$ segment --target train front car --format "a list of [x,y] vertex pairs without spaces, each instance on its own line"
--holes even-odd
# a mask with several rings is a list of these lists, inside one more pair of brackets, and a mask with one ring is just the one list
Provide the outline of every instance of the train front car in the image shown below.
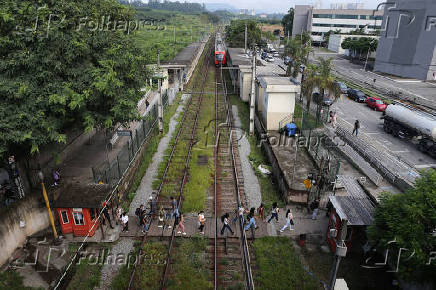
[[226,50],[225,45],[223,41],[222,37],[220,33],[217,33],[216,36],[215,42],[214,61],[216,66],[224,66],[226,63]]

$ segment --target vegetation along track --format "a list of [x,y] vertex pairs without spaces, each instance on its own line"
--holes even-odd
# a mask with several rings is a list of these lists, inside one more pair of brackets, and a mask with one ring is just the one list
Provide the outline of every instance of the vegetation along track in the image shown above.
[[[167,160],[165,168],[157,191],[158,205],[166,208],[170,207],[170,196],[178,197],[178,207],[181,208],[181,204],[184,186],[187,181],[189,174],[189,163],[192,151],[192,148],[196,141],[195,135],[196,135],[198,116],[200,111],[203,98],[203,93],[198,94],[193,94],[189,99],[185,107],[183,116],[179,123],[176,135],[171,145],[171,150]],[[159,288],[159,282],[163,289],[168,275],[171,262],[172,247],[173,247],[176,228],[172,227],[172,232],[167,249],[166,262],[163,267],[162,279],[152,282],[148,282],[153,289]],[[137,282],[142,274],[138,269],[138,264],[135,264],[130,279],[128,289],[138,289],[142,287]],[[206,79],[209,66],[209,57],[206,57],[202,64],[200,70],[202,77],[195,79],[199,86],[203,87]],[[206,46],[204,55],[207,56],[212,53],[212,47],[210,44],[214,41],[210,41]],[[147,240],[147,235],[144,235],[139,250],[141,255],[144,249],[144,246]],[[148,223],[152,224],[152,218]]]
[[[242,171],[239,155],[238,146],[238,134],[234,129],[232,112],[230,102],[227,95],[227,89],[222,69],[217,68],[215,73],[216,77],[215,102],[215,127],[216,145],[215,149],[214,208],[215,216],[219,217],[226,213],[236,213],[239,206],[244,206],[245,196]],[[215,221],[214,258],[214,288],[227,289],[254,289],[254,285],[251,270],[250,254],[247,240],[244,228],[243,222],[240,218],[233,229],[235,233],[239,232],[239,237],[231,236],[218,237],[219,233],[217,218]],[[239,231],[235,228],[239,226]]]

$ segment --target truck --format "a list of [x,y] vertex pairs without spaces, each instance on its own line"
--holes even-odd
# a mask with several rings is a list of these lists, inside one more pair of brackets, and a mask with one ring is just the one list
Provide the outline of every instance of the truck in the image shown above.
[[410,139],[415,138],[419,141],[417,145],[419,150],[430,155],[434,158],[436,158],[436,116],[413,107],[399,103],[394,103],[387,106],[383,116],[384,122],[383,128],[385,132],[399,138]]

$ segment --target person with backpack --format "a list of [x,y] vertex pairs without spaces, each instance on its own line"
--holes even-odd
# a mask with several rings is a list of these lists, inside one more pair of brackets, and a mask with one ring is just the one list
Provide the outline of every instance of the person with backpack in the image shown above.
[[251,208],[249,213],[247,217],[247,219],[249,222],[244,228],[245,232],[253,226],[256,230],[257,228],[257,226],[255,220],[255,207]]
[[277,204],[277,202],[274,202],[272,206],[271,212],[271,216],[268,221],[269,224],[274,217],[276,219],[276,223],[280,222],[278,220],[279,207],[278,209]]
[[142,214],[144,210],[144,207],[142,203],[140,206],[140,207],[135,210],[135,214],[138,218],[138,221],[140,227],[142,223]]
[[282,228],[280,231],[281,232],[283,232],[288,226],[291,231],[295,229],[292,227],[294,224],[293,217],[292,213],[290,209],[288,209],[286,213],[286,223]]
[[150,216],[145,213],[147,212],[143,211],[142,218],[142,224],[143,226],[142,233],[145,234],[148,232],[149,226],[150,225],[149,222]]
[[226,213],[221,217],[221,220],[223,224],[223,226],[221,230],[221,235],[224,235],[225,230],[227,229],[231,232],[232,236],[234,233],[229,224],[230,220],[229,219],[229,215],[230,214]]

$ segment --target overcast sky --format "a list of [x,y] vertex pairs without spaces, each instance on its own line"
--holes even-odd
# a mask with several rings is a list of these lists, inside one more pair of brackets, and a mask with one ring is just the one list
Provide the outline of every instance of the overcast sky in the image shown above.
[[[289,8],[299,4],[311,4],[318,0],[191,0],[188,2],[211,3],[225,3],[233,6],[237,8],[244,8],[260,10],[268,12],[274,12],[285,13]],[[322,8],[330,8],[330,3],[355,3],[357,0],[321,0]],[[358,0],[358,2],[364,3],[365,7],[369,9],[375,8],[378,4],[387,1],[379,0]],[[182,2],[184,0],[178,0]]]

